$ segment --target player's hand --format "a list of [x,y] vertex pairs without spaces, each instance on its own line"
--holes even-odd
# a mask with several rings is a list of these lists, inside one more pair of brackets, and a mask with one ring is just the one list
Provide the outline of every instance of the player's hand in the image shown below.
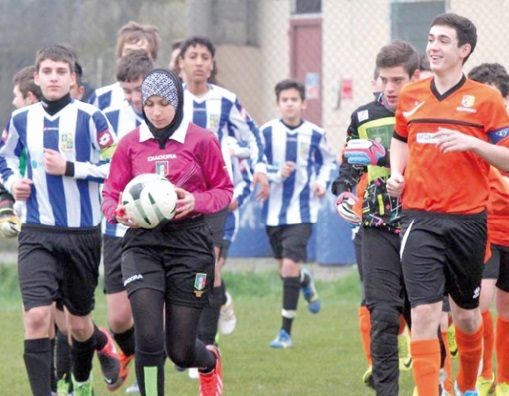
[[349,192],[342,192],[338,197],[336,201],[336,209],[338,214],[342,218],[348,223],[353,225],[357,225],[361,223],[361,218],[354,212],[353,207],[358,201],[358,199],[353,193]]
[[326,190],[326,188],[320,183],[315,183],[312,185],[312,189],[315,195],[320,198],[324,196],[325,196]]
[[472,150],[475,146],[478,139],[472,136],[466,135],[460,132],[453,130],[445,128],[439,127],[438,130],[439,137],[439,141],[437,144],[438,148],[444,153],[465,151]]
[[46,172],[51,175],[60,175],[60,176],[65,174],[66,166],[66,160],[60,152],[50,149],[44,149],[44,154],[43,161]]
[[238,209],[239,205],[238,201],[235,199],[233,199],[231,203],[228,206],[228,210],[231,212],[236,211],[234,210]]
[[403,175],[399,174],[392,174],[388,180],[387,181],[386,185],[388,194],[391,196],[396,197],[400,197],[404,189],[405,185],[405,180]]
[[257,194],[256,198],[261,201],[263,201],[267,199],[269,195],[270,191],[269,182],[266,174],[262,172],[255,172],[253,176],[253,180],[251,184],[252,189],[256,184],[260,184],[260,188]]
[[5,199],[0,202],[0,232],[3,237],[8,238],[18,237],[21,229],[21,222],[20,220],[14,211],[14,202],[9,195],[9,199]]
[[17,215],[12,215],[12,216],[0,218],[0,224],[1,228],[0,229],[1,233],[4,238],[10,238],[17,237],[21,230],[21,222]]
[[288,178],[294,170],[295,168],[295,163],[291,161],[286,161],[282,166],[280,170],[281,177],[284,179]]
[[178,199],[177,200],[177,206],[176,213],[174,219],[178,219],[182,218],[193,211],[195,207],[195,200],[194,195],[183,189],[175,187],[175,191],[177,194]]
[[30,197],[31,193],[31,187],[33,183],[32,180],[31,180],[27,178],[23,178],[13,183],[11,187],[11,193],[15,200],[20,201],[25,201]]
[[347,144],[344,151],[344,156],[349,164],[369,166],[367,165],[377,165],[380,160],[386,156],[386,149],[381,144],[374,140],[368,139],[352,139]]
[[125,207],[122,202],[122,192],[121,194],[120,192],[118,205],[115,211],[115,218],[117,222],[131,228],[139,228],[138,224],[132,221],[132,217],[127,214]]

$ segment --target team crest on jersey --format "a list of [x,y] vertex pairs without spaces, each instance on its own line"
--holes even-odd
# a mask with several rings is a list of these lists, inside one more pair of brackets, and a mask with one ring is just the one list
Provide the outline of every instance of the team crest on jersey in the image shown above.
[[207,274],[203,273],[197,273],[195,277],[194,288],[194,294],[199,298],[203,295],[205,288],[206,284]]
[[471,95],[464,95],[461,103],[462,107],[466,107],[468,108],[473,106],[475,102],[475,97]]
[[168,161],[159,161],[155,163],[156,168],[156,172],[155,173],[161,176],[167,176],[168,172]]
[[67,134],[62,134],[60,140],[61,140],[60,145],[61,150],[64,151],[70,151],[74,150],[74,140],[72,132]]
[[218,115],[212,114],[214,115],[209,115],[207,125],[209,130],[214,131],[215,131],[218,129],[219,123],[219,119],[220,119],[219,115]]
[[310,144],[306,142],[301,142],[299,146],[299,152],[301,157],[305,159],[307,159],[309,155],[310,148]]

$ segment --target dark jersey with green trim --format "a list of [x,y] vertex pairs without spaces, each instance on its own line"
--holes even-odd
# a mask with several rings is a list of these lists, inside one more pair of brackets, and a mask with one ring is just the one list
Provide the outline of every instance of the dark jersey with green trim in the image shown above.
[[360,107],[351,114],[351,121],[347,133],[346,144],[352,139],[369,139],[377,141],[386,149],[386,156],[380,159],[377,165],[363,166],[349,164],[344,156],[339,171],[339,175],[334,184],[334,193],[338,195],[346,191],[352,191],[358,183],[361,176],[366,172],[368,173],[368,184],[364,194],[362,210],[362,226],[367,227],[373,227],[382,228],[395,233],[399,233],[400,226],[401,204],[399,198],[390,197],[385,186],[390,175],[389,150],[392,136],[394,132],[395,114],[383,105],[383,95],[380,95],[376,100]]

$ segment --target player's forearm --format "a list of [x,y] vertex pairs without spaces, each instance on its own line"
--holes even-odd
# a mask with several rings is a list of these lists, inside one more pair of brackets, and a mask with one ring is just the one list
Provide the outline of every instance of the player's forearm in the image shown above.
[[392,138],[391,142],[390,153],[390,162],[391,174],[403,174],[407,164],[408,158],[408,147],[407,143],[397,139]]
[[479,141],[474,147],[472,151],[492,165],[497,168],[504,171],[509,172],[509,148],[504,146],[488,143],[483,141]]

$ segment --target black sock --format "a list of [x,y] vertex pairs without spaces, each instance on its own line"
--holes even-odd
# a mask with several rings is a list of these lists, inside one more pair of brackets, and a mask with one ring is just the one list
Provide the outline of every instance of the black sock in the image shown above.
[[106,335],[101,331],[100,331],[98,327],[94,324],[94,332],[93,336],[95,339],[95,349],[98,351],[102,350],[106,345],[108,341],[108,339]]
[[72,370],[75,380],[79,382],[88,381],[92,367],[92,360],[94,355],[95,349],[95,338],[93,334],[89,339],[83,342],[79,342],[73,338],[72,343],[71,351],[72,361]]
[[206,345],[212,345],[215,343],[215,339],[218,328],[218,321],[222,302],[219,291],[220,287],[214,287],[212,294],[209,295],[209,300],[207,305],[203,308],[200,319],[198,330],[198,338]]
[[50,341],[51,349],[51,388],[54,393],[57,389],[56,378],[55,349],[56,339],[51,337]]
[[135,343],[134,330],[134,326],[123,333],[113,333],[113,336],[116,342],[122,351],[126,356],[130,356],[134,355],[135,351]]
[[51,394],[51,384],[50,380],[51,370],[51,343],[48,337],[40,339],[24,340],[24,359],[27,372],[33,396],[47,396]]
[[164,368],[165,354],[164,350],[157,352],[150,353],[137,350],[135,360],[136,376],[142,396],[146,394],[145,389],[156,387],[157,389],[157,395],[164,395]]
[[56,377],[57,381],[63,378],[72,385],[71,376],[71,357],[70,353],[71,347],[70,347],[67,335],[58,330],[56,340]]
[[282,315],[283,319],[282,328],[290,334],[293,321],[297,310],[300,288],[300,277],[299,276],[295,277],[283,277],[283,310]]
[[226,293],[226,288],[225,283],[223,279],[221,279],[221,283],[218,289],[220,301],[221,301],[221,305],[222,305],[226,304],[227,300]]
[[311,282],[311,278],[308,273],[304,272],[305,273],[300,272],[300,286],[304,288],[309,286],[310,282]]

